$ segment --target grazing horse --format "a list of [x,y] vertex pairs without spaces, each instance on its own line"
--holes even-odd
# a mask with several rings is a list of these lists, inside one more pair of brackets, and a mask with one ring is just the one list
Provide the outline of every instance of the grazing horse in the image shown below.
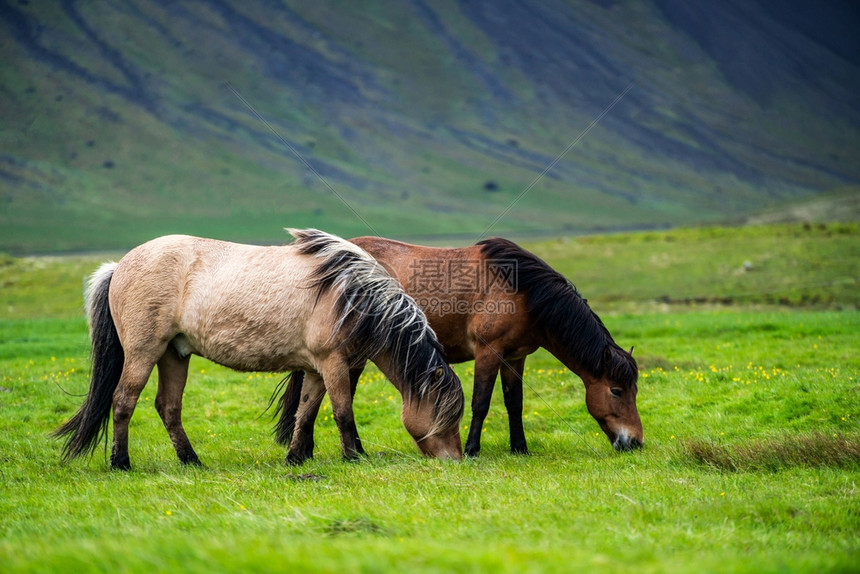
[[[497,238],[488,239],[470,247],[450,249],[419,246],[377,237],[361,237],[351,240],[372,255],[396,278],[423,309],[444,348],[447,360],[452,363],[475,360],[471,421],[465,449],[466,455],[479,454],[482,427],[488,412],[496,377],[500,372],[505,405],[508,413],[511,452],[528,453],[522,420],[524,363],[527,356],[543,346],[585,383],[587,408],[616,450],[628,450],[642,447],[643,431],[636,405],[638,369],[632,354],[617,345],[604,325],[571,283],[538,257],[508,240]],[[288,442],[302,379],[294,374],[281,400],[281,417],[275,431],[277,442]],[[353,390],[361,371],[358,367],[350,372]]]
[[114,430],[111,467],[129,469],[128,426],[136,404],[154,366],[158,367],[158,387],[155,405],[182,463],[201,464],[181,423],[182,397],[192,353],[236,370],[280,372],[302,370],[307,373],[288,462],[301,463],[314,449],[305,413],[316,415],[325,392],[329,393],[345,459],[355,459],[358,453],[349,370],[372,360],[403,395],[402,422],[424,455],[461,459],[459,427],[464,402],[461,384],[444,359],[443,351],[420,308],[369,254],[346,240],[315,230],[289,230],[296,240],[287,246],[259,247],[186,236],[165,236],[136,247],[118,262],[103,265],[90,280],[86,304],[91,333],[93,371],[88,395],[78,413],[56,431],[56,436],[69,435],[63,451],[66,459],[93,451],[107,429],[112,406]]

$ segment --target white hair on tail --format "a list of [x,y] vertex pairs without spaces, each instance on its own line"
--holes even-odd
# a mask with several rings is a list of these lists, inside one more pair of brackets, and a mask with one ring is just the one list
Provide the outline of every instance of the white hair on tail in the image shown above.
[[94,322],[94,310],[92,294],[99,289],[104,282],[110,280],[118,264],[112,261],[103,263],[96,271],[92,273],[88,279],[84,293],[84,306],[86,313],[88,324],[91,329]]

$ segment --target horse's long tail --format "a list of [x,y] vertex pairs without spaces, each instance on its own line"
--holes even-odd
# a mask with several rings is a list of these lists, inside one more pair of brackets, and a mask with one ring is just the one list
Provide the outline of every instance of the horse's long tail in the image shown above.
[[93,452],[107,431],[113,395],[121,376],[124,360],[124,354],[110,310],[108,300],[110,284],[116,264],[110,263],[102,266],[94,273],[89,282],[86,295],[86,309],[90,327],[92,372],[90,386],[86,399],[77,413],[52,434],[56,437],[68,436],[63,449],[63,459],[69,459]]
[[289,444],[293,435],[297,413],[299,406],[305,371],[294,371],[289,376],[287,380],[287,385],[277,407],[276,414],[280,413],[280,417],[276,424],[274,433],[276,442],[283,445]]

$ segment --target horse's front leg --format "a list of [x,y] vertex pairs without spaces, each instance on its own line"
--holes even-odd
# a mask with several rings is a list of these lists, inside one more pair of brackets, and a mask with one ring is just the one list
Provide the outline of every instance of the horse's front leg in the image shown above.
[[314,443],[313,435],[315,422],[325,393],[325,388],[322,378],[318,373],[306,372],[301,387],[301,395],[295,421],[295,425],[286,460],[286,464],[301,464],[306,460],[313,457]]
[[[354,399],[358,383],[366,363],[363,363],[361,366],[350,369],[349,373],[350,381],[350,388],[351,396],[354,403]],[[366,454],[362,444],[353,418],[353,426],[352,430],[355,435],[355,443],[357,452],[362,455]]]
[[478,456],[481,447],[480,443],[482,428],[489,409],[493,390],[501,362],[501,356],[493,349],[485,344],[475,349],[475,371],[473,392],[471,405],[472,409],[472,416],[465,448],[466,456]]
[[330,357],[320,369],[326,390],[330,397],[334,419],[339,431],[341,442],[343,457],[348,460],[354,460],[358,458],[359,452],[357,441],[357,433],[352,405],[353,401],[350,380],[350,374],[347,362],[344,357]]
[[500,370],[505,406],[508,414],[511,452],[517,454],[528,454],[523,425],[523,377],[525,358],[504,362]]

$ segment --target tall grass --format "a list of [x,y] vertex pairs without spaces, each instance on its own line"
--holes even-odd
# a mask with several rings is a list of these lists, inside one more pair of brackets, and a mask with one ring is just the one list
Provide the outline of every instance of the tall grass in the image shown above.
[[739,444],[727,444],[699,438],[688,439],[681,442],[684,455],[697,462],[721,470],[749,472],[756,471],[775,471],[791,468],[821,468],[830,467],[860,470],[860,436],[831,435],[817,432],[803,434],[751,439]]

